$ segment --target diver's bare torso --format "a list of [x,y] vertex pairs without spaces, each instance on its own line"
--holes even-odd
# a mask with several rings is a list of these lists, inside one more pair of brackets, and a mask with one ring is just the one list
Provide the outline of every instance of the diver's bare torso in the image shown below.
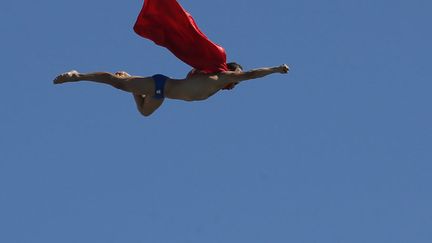
[[167,79],[165,87],[165,94],[166,98],[177,99],[188,101],[205,100],[219,91],[224,87],[223,76],[224,73],[219,73],[215,74],[195,74],[184,79]]

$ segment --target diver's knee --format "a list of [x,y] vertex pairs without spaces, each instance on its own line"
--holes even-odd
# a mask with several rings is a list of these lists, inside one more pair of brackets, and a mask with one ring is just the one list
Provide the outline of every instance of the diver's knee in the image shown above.
[[153,114],[154,111],[150,111],[142,109],[139,110],[139,111],[141,115],[145,116],[143,117],[148,117],[152,114]]

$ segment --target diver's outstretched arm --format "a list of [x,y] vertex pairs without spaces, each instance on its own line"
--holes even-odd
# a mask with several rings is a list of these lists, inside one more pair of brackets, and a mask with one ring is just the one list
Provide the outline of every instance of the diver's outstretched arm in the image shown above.
[[224,81],[228,83],[240,83],[238,82],[254,79],[261,78],[274,73],[280,73],[284,74],[288,73],[289,69],[288,65],[285,64],[280,66],[267,68],[259,68],[244,72],[228,72],[224,74],[224,76],[223,81]]

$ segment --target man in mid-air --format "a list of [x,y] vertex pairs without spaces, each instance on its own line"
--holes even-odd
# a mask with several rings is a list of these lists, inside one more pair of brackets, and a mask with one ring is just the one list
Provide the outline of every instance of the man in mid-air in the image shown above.
[[83,74],[74,70],[57,76],[54,80],[54,84],[58,84],[81,81],[89,81],[111,85],[116,88],[133,94],[138,110],[143,116],[149,116],[157,109],[161,106],[165,98],[189,101],[205,100],[219,91],[223,89],[231,89],[236,85],[243,81],[259,78],[275,73],[288,73],[289,67],[285,64],[280,66],[269,68],[261,68],[248,71],[243,71],[242,67],[236,63],[227,63],[228,71],[214,73],[194,72],[183,79],[173,79],[160,74],[150,77],[132,76],[125,72],[107,73],[109,72],[100,72]]
[[133,29],[140,36],[153,41],[156,44],[166,48],[183,62],[194,68],[185,79],[173,79],[160,74],[149,77],[132,76],[125,72],[110,73],[106,72],[100,72],[83,74],[74,70],[55,77],[54,84],[81,81],[90,81],[107,84],[124,91],[132,93],[135,99],[139,112],[145,116],[149,116],[162,105],[164,98],[168,98],[189,101],[203,100],[208,98],[223,89],[231,89],[240,82],[252,79],[260,78],[273,73],[288,73],[289,67],[285,64],[277,67],[256,69],[244,72],[242,67],[236,63],[226,63],[226,56],[225,49],[211,41],[198,27],[192,16],[175,0],[145,0]]

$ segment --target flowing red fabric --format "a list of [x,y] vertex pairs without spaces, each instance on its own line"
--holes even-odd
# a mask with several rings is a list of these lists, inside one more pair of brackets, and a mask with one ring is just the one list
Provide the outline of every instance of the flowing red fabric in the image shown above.
[[158,45],[165,47],[171,51],[174,55],[187,64],[198,70],[208,73],[227,71],[226,58],[226,54],[224,48],[210,41],[207,36],[200,31],[193,18],[176,0],[146,0],[134,26],[134,31],[139,35],[153,41]]

